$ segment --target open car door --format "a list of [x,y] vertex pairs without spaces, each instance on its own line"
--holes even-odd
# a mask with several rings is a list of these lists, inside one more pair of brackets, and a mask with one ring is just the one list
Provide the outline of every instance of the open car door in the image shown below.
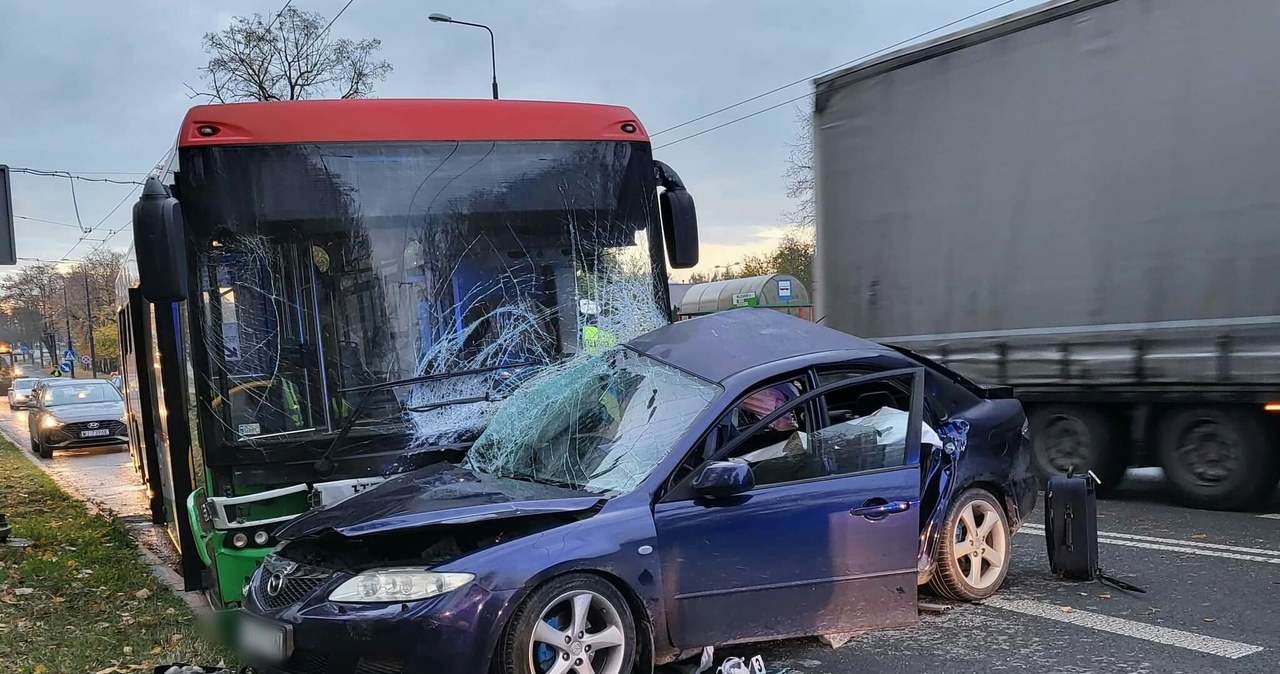
[[[905,369],[842,380],[820,387],[784,404],[717,452],[711,460],[746,461],[752,468],[756,486],[737,496],[714,498],[703,497],[692,487],[701,467],[663,496],[654,509],[670,635],[676,647],[691,648],[735,642],[904,626],[916,622],[920,471],[923,400],[923,370]],[[787,415],[800,420],[798,431],[786,442],[758,448],[751,441],[776,420]],[[869,396],[886,404],[877,407],[875,423],[853,412],[846,401],[867,400]],[[885,416],[896,417],[897,428],[886,427]]]

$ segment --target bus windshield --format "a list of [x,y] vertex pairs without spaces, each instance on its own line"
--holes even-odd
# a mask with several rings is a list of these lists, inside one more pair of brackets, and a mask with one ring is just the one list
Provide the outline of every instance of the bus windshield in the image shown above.
[[[654,169],[647,144],[594,141],[502,142],[361,143],[183,148],[178,184],[200,286],[194,369],[203,420],[215,430],[205,436],[222,446],[264,446],[281,440],[333,434],[363,402],[355,427],[373,435],[402,434],[406,448],[473,440],[502,396],[539,366],[577,353],[583,333],[621,341],[665,323],[665,274],[660,247]],[[412,377],[475,369],[488,373],[405,387],[371,386]],[[431,403],[471,397],[483,399],[458,406]]]

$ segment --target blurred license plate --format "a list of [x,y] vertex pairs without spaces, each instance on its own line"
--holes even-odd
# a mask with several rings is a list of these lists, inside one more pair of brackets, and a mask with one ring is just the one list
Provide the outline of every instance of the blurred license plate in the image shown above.
[[272,663],[282,662],[290,656],[291,642],[288,626],[278,624],[253,617],[241,612],[238,634],[238,647],[247,655],[257,660]]
[[81,438],[108,436],[110,432],[109,429],[100,429],[96,430],[88,430],[79,432]]

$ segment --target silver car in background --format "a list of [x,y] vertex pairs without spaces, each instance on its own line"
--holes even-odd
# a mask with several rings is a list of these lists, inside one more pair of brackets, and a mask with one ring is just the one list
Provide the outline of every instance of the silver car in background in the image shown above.
[[32,390],[39,378],[35,377],[21,377],[13,380],[8,392],[8,401],[11,409],[26,409],[30,403],[30,398],[32,394]]

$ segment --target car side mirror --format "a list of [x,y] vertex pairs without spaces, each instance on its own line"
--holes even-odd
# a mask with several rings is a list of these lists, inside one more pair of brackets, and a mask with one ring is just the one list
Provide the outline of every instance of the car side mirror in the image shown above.
[[748,463],[734,461],[715,461],[707,464],[693,482],[694,491],[699,497],[714,498],[722,498],[738,495],[749,491],[755,487],[754,475]]
[[140,288],[143,296],[150,302],[177,302],[186,300],[188,293],[188,278],[184,227],[179,203],[157,178],[150,177],[146,181],[141,195],[133,210],[133,227]]
[[660,215],[662,226],[664,242],[671,267],[677,269],[686,269],[696,266],[699,259],[696,209],[693,198],[677,174],[668,166],[661,162],[655,162],[660,183],[664,190],[659,197]]

